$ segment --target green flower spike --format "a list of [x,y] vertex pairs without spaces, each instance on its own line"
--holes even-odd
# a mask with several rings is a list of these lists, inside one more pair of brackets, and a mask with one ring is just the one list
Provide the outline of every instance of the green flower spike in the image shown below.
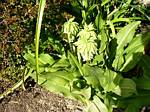
[[73,22],[75,18],[71,18],[71,19],[68,20],[70,21],[65,22],[63,28],[63,33],[67,34],[68,38],[68,41],[69,43],[74,41],[76,35],[77,35],[79,28],[78,23],[77,22]]
[[94,54],[98,53],[97,52],[97,43],[95,41],[97,38],[97,36],[94,30],[95,30],[93,24],[88,24],[90,25],[85,24],[84,27],[84,29],[83,29],[79,32],[77,36],[79,37],[77,42],[74,43],[77,48],[78,57],[80,57],[80,54],[83,59],[83,61],[88,61],[92,59],[93,59]]

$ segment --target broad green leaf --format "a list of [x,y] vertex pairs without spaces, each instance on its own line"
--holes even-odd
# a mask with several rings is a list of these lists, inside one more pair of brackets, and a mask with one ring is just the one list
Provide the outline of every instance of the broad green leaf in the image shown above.
[[89,105],[88,104],[84,111],[87,112],[101,112],[95,104],[91,102]]
[[114,100],[115,96],[114,98],[111,94],[107,93],[109,94],[105,93],[107,94],[103,94],[103,97],[99,97],[103,99],[104,103],[106,106],[109,112],[113,112],[113,107],[115,103],[115,98]]
[[105,64],[104,55],[103,53],[100,54],[95,56],[94,59],[90,65],[94,65],[103,66]]
[[[39,73],[41,73],[45,71],[53,72],[59,70],[58,68],[51,68],[50,66],[54,63],[54,59],[48,54],[40,54],[39,61],[38,59],[39,63]],[[28,61],[27,65],[30,69],[31,68],[35,70],[36,68],[35,61],[35,57],[34,53],[31,53],[30,51],[24,55],[24,58]]]
[[[55,62],[53,58],[54,57],[52,57],[48,54],[40,54],[38,61],[39,61],[39,66],[45,66],[46,64],[50,64],[51,65]],[[30,52],[30,51],[24,55],[24,57],[28,62],[29,64],[30,62],[31,67],[34,67],[35,65],[35,54]]]
[[84,77],[87,82],[87,84],[91,85],[93,88],[98,89],[102,86],[100,84],[100,80],[102,77],[104,72],[103,69],[96,67],[91,67],[85,64],[84,66],[83,64]]
[[[39,76],[40,79],[43,79],[38,81],[40,85],[41,84],[45,82],[43,81],[48,81],[52,83],[52,82],[59,85],[65,85],[71,81],[73,80],[73,76],[72,73],[67,72],[63,71],[58,71],[54,72],[50,72],[46,73],[45,71],[45,73],[41,73]],[[34,79],[36,78],[34,73],[32,76]]]
[[120,81],[119,86],[121,89],[121,96],[123,97],[127,97],[132,96],[135,92],[136,94],[136,84],[132,79],[124,78],[124,79]]
[[[55,83],[52,82],[52,83],[49,81],[44,81],[46,82],[41,85],[42,86],[48,90],[52,92],[60,93],[67,96],[70,94],[70,90],[69,87],[66,86],[66,87],[63,85],[62,85]],[[40,78],[39,77],[39,79],[40,79]]]
[[140,23],[140,21],[136,21],[138,22],[133,22],[130,24],[129,24],[123,28],[118,32],[116,37],[118,46],[117,47],[117,54],[118,54],[122,55],[123,49],[124,48],[126,44],[130,43],[131,39],[132,40],[135,33],[136,28],[137,28]]
[[[47,78],[46,79],[54,81],[55,77],[58,78],[68,81],[68,82],[73,80],[73,78],[74,78],[72,73],[64,71],[58,71],[56,72],[52,72],[44,73],[40,76],[43,77]],[[53,78],[54,78],[54,79],[53,80]],[[59,82],[58,81],[58,83],[59,83]]]
[[[44,72],[55,72],[61,70],[62,70],[62,68],[58,68],[48,67],[44,67]],[[40,66],[40,68],[41,68],[41,67]],[[40,71],[40,73],[41,73],[41,72]]]
[[73,94],[70,90],[70,87],[68,86],[59,85],[55,83],[52,82],[52,84],[49,80],[48,82],[43,83],[41,86],[52,92],[54,92],[58,94],[62,94],[67,97],[73,99],[80,101],[84,103],[85,103],[85,98],[82,98],[84,97],[78,94],[74,93]]
[[150,90],[150,77],[149,79],[147,78],[142,77],[142,78],[137,79],[135,80],[137,87],[137,88],[145,90]]
[[136,105],[137,101],[134,105],[134,103],[128,105],[128,106],[125,110],[125,112],[139,112],[139,108],[137,103]]
[[35,57],[34,53],[31,53],[31,51],[28,51],[28,53],[25,53],[24,57],[28,62],[29,66],[31,67],[35,66]]
[[150,56],[146,55],[143,55],[139,63],[139,64],[143,70],[143,76],[149,78],[150,78],[150,71],[149,73],[150,67]]
[[120,89],[118,86],[121,80],[122,80],[122,76],[121,78],[120,74],[118,74],[115,72],[108,69],[104,72],[104,73],[102,77],[100,79],[101,86],[102,86],[105,92],[110,92],[111,91],[117,94],[118,94],[120,93],[116,93],[120,91],[119,89]]
[[103,52],[106,48],[107,47],[108,37],[105,31],[103,30],[102,29],[99,35],[98,36],[99,41],[100,39],[100,44],[99,53]]
[[45,64],[44,65],[48,64],[52,65],[55,61],[53,58],[53,56],[52,58],[49,54],[45,54],[43,53],[39,55],[39,65]]
[[[129,112],[131,111],[132,112],[132,110],[133,108],[133,111],[137,109],[139,110],[139,108],[142,108],[144,106],[148,106],[150,104],[150,100],[149,99],[150,95],[149,94],[147,95],[135,96],[127,98],[125,98],[121,100],[119,100],[118,105],[119,108],[127,108],[125,109],[130,111]],[[130,108],[131,110],[129,110]],[[127,110],[126,112],[128,112]],[[136,112],[138,112],[137,110]]]
[[[43,74],[45,75],[41,74],[39,76],[38,83],[43,86],[47,89],[49,90],[51,87],[51,91],[55,91],[54,90],[56,91],[57,90],[58,93],[58,90],[57,89],[59,88],[61,93],[63,89],[64,89],[65,92],[66,90],[64,88],[68,88],[66,87],[68,86],[65,87],[65,84],[66,86],[69,81],[63,78],[64,77],[59,77],[46,73],[48,74]],[[34,73],[31,75],[33,79],[36,79],[35,73]],[[63,88],[61,88],[60,87],[60,86],[63,87]]]
[[89,100],[91,97],[92,90],[90,86],[79,90],[77,88],[77,90],[73,88],[71,91],[72,93],[77,94],[80,96],[84,97],[86,100]]
[[59,59],[55,64],[54,63],[52,67],[55,68],[59,68],[68,67],[70,64],[68,59],[63,55],[61,58],[62,59]]
[[125,49],[124,54],[128,54],[132,53],[132,54],[140,52],[144,52],[144,46],[140,37],[135,37],[131,42],[127,48]]
[[143,54],[142,52],[139,51],[142,51],[145,49],[143,48],[139,48],[139,50],[138,48],[139,52],[136,53],[130,53],[125,56],[125,62],[122,67],[121,67],[119,71],[126,72],[127,72],[136,66],[137,64],[140,60]]
[[72,73],[75,78],[81,78],[81,74],[80,74],[79,70],[74,69],[76,70],[72,71],[74,73]]
[[99,97],[95,96],[94,95],[93,100],[88,106],[86,110],[86,112],[109,112],[106,106],[101,100]]
[[[58,72],[48,73],[44,73],[39,75],[38,83],[43,87],[52,92],[55,92],[60,94],[60,93],[67,97],[75,99],[85,103],[85,97],[84,99],[83,95],[88,96],[90,97],[91,95],[91,89],[90,91],[87,87],[87,91],[86,89],[82,90],[82,88],[79,95],[79,91],[77,92],[71,91],[71,83],[73,79],[73,77],[72,73],[70,73],[63,71],[56,71]],[[36,76],[34,72],[31,76],[34,79],[36,79]]]
[[114,60],[112,65],[116,71],[119,71],[123,65],[124,61],[125,61],[123,55],[118,55],[114,58],[116,59]]

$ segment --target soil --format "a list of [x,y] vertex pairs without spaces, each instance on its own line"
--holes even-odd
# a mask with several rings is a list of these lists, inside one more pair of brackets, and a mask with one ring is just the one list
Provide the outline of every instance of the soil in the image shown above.
[[[35,85],[37,86],[27,88],[26,90],[19,88],[5,98],[0,101],[0,112],[83,112],[83,105],[76,101],[69,99],[57,94],[52,93],[44,89],[39,86]],[[6,88],[10,87],[11,85],[11,83],[3,80],[0,80],[1,85],[0,86],[0,93],[4,92]]]
[[[64,96],[53,93],[48,91],[41,87],[37,85],[32,86],[28,87],[24,90],[21,87],[16,89],[16,90],[4,98],[0,100],[0,112],[83,112],[85,107],[84,105],[74,100],[66,98]],[[8,88],[12,87],[13,84],[9,81],[5,79],[0,79],[0,94],[4,93]],[[150,112],[150,107],[142,107],[139,112]],[[125,112],[121,109],[114,109],[113,112]]]

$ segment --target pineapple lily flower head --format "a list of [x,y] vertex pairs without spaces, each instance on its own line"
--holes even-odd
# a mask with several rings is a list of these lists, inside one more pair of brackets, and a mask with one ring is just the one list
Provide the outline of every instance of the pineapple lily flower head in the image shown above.
[[77,45],[77,50],[78,58],[80,58],[80,55],[83,59],[83,61],[91,61],[89,60],[93,59],[94,56],[97,52],[97,43],[94,41],[97,39],[97,35],[94,30],[96,29],[94,28],[93,24],[90,23],[89,25],[85,24],[83,29],[79,32],[77,36],[79,37],[77,41],[78,42],[73,43],[75,44],[76,47]]
[[72,18],[70,19],[66,22],[64,24],[63,29],[63,33],[67,34],[68,38],[68,41],[69,43],[74,41],[75,39],[76,34],[77,35],[79,28],[79,26],[77,22],[74,22],[74,19],[76,18]]

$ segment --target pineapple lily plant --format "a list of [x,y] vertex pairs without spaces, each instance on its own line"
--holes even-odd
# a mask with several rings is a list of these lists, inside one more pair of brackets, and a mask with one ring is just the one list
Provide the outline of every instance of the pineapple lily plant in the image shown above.
[[[123,108],[127,112],[136,112],[143,106],[150,104],[150,102],[146,97],[150,97],[149,92],[150,94],[150,76],[148,72],[149,65],[148,62],[150,63],[150,57],[144,54],[144,47],[149,44],[150,38],[150,33],[138,33],[137,30],[141,23],[140,19],[132,18],[124,18],[128,16],[123,12],[127,11],[130,6],[131,0],[126,0],[128,4],[121,5],[123,4],[119,2],[113,4],[106,0],[99,2],[96,0],[91,0],[94,2],[88,2],[88,0],[82,0],[85,2],[81,2],[81,0],[76,0],[79,2],[73,1],[72,6],[76,7],[81,13],[83,21],[81,22],[75,22],[76,18],[70,18],[63,26],[62,34],[66,34],[67,38],[66,42],[67,42],[63,49],[66,49],[57,58],[47,53],[42,52],[38,56],[38,61],[35,65],[35,55],[30,51],[26,53],[24,57],[28,62],[26,67],[34,69],[30,76],[36,80],[36,74],[37,64],[38,64],[38,84],[51,91],[63,94],[65,96],[78,100],[86,105],[85,112],[112,112],[114,108]],[[138,65],[143,71],[143,75],[139,77],[134,77],[130,78],[124,75],[126,74],[131,75],[129,71],[136,68]],[[116,11],[117,9],[114,5],[118,6],[120,4],[120,12]],[[110,9],[114,9],[112,13]],[[104,17],[105,14],[108,17]],[[55,38],[54,36],[49,38]]]

